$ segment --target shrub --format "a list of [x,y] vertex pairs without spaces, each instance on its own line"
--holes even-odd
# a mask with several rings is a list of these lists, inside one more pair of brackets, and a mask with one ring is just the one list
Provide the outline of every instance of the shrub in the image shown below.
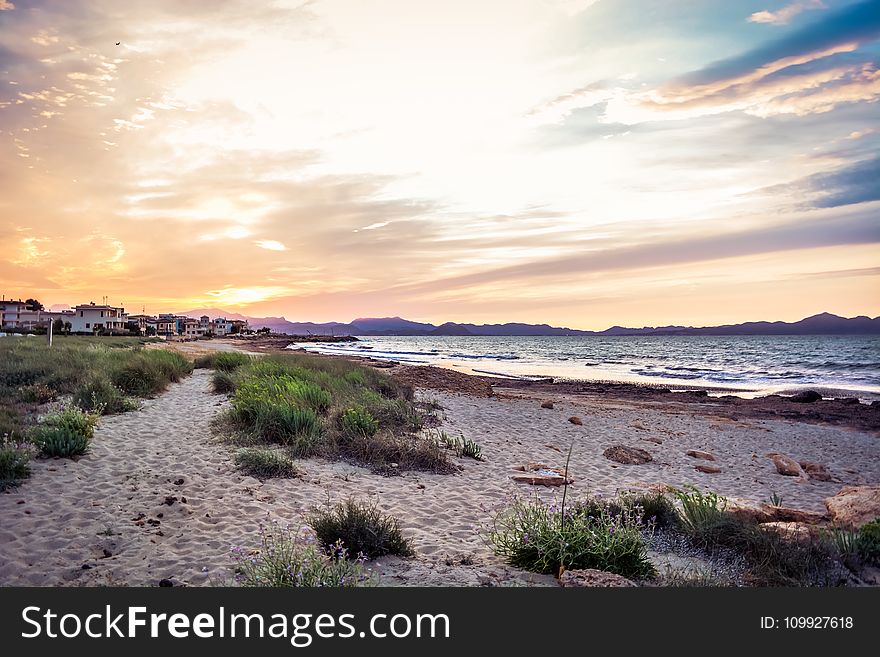
[[83,454],[87,451],[90,441],[88,437],[66,428],[53,426],[40,426],[35,429],[33,438],[34,442],[40,449],[43,455],[51,457],[70,457]]
[[247,474],[261,479],[278,478],[288,478],[298,476],[299,472],[292,462],[288,457],[272,449],[243,449],[238,451],[235,457],[235,462],[238,468]]
[[231,410],[224,417],[238,432],[238,439],[265,440],[288,445],[294,457],[318,454],[358,461],[384,473],[391,474],[407,469],[423,469],[438,472],[449,472],[455,469],[438,447],[413,434],[421,425],[421,417],[411,402],[412,389],[396,382],[385,374],[342,359],[290,353],[252,359],[237,369],[232,378],[220,378],[219,371],[215,376],[215,388],[234,391]]
[[875,519],[857,530],[842,528],[831,530],[828,537],[836,552],[843,561],[854,568],[860,562],[870,565],[880,564],[880,519]]
[[347,550],[348,555],[362,555],[372,558],[390,554],[410,557],[414,553],[408,541],[402,536],[396,519],[381,512],[374,503],[359,503],[349,499],[334,506],[317,509],[307,518],[323,549],[330,551],[336,550],[341,546]]
[[164,391],[169,383],[178,381],[192,370],[192,364],[180,354],[174,351],[158,350],[141,351],[132,356],[126,354],[122,361],[112,373],[111,378],[112,383],[126,393],[137,396],[146,397]]
[[73,400],[75,404],[84,410],[102,414],[111,414],[125,412],[132,409],[136,406],[123,395],[122,391],[110,383],[107,379],[99,377],[93,377],[81,385],[74,391]]
[[695,535],[700,533],[704,527],[711,526],[718,522],[726,507],[726,500],[713,492],[701,493],[696,487],[690,486],[683,490],[675,490],[674,494],[681,506],[679,513],[679,521],[686,532]]
[[623,501],[632,507],[639,510],[643,522],[660,528],[675,527],[679,524],[679,516],[673,503],[667,496],[660,492],[653,492],[623,496]]
[[261,544],[256,554],[241,547],[233,547],[232,554],[236,581],[244,586],[255,587],[349,587],[368,586],[375,583],[372,577],[365,571],[361,560],[349,561],[343,547],[330,556],[322,553],[304,537],[298,536],[288,528],[274,525],[270,528],[260,528]]
[[97,416],[87,413],[76,407],[69,407],[58,414],[49,417],[40,425],[36,427],[32,433],[33,442],[38,446],[43,454],[47,456],[68,457],[80,455],[85,453],[93,436]]
[[594,568],[633,578],[648,578],[655,576],[655,570],[647,557],[647,551],[642,532],[646,529],[640,518],[624,505],[616,505],[613,509],[594,499],[564,511],[555,504],[546,505],[537,500],[533,502],[516,501],[512,506],[496,515],[488,534],[488,539],[496,554],[514,566],[535,572],[558,574],[560,567],[571,569]]
[[378,421],[365,409],[359,406],[346,408],[341,415],[341,423],[343,432],[349,436],[371,437],[378,431],[379,425]]
[[65,408],[58,414],[47,417],[44,421],[44,424],[66,430],[81,435],[90,440],[93,436],[94,432],[94,428],[97,423],[97,416],[93,414],[87,413],[76,406]]
[[792,537],[774,529],[763,527],[751,520],[726,512],[708,516],[689,533],[691,540],[713,556],[732,552],[745,560],[748,578],[752,584],[763,586],[790,586],[818,584],[822,585],[837,584],[832,571],[834,552],[829,542],[818,536]]
[[240,352],[229,351],[231,352],[216,352],[200,356],[195,359],[194,368],[201,368],[214,369],[224,372],[231,372],[251,362],[251,357]]
[[315,452],[321,429],[319,417],[313,409],[295,406],[296,401],[289,396],[287,386],[274,380],[247,380],[239,386],[234,396],[230,416],[235,424],[244,429],[249,430],[260,439],[292,446],[298,457],[308,455]]
[[226,394],[235,392],[237,385],[234,376],[228,372],[224,371],[217,371],[213,374],[211,382],[213,391],[217,393]]
[[18,484],[20,480],[27,478],[30,474],[30,452],[25,444],[13,441],[5,437],[0,440],[0,492]]
[[482,453],[479,444],[467,438],[463,434],[459,437],[451,437],[444,431],[439,431],[435,436],[431,436],[429,439],[439,446],[445,449],[449,449],[459,456],[472,458],[476,460],[482,460]]
[[25,402],[31,403],[42,404],[48,403],[56,398],[56,394],[49,386],[44,383],[35,383],[20,389],[20,399]]
[[482,453],[481,448],[477,442],[464,437],[462,439],[461,456],[471,458],[477,460],[482,460]]
[[880,564],[880,517],[863,526],[859,531],[859,556],[866,562],[870,564]]

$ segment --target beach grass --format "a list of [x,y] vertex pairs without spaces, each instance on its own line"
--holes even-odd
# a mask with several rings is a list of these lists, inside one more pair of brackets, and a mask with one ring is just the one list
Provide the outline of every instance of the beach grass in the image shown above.
[[[754,518],[727,510],[727,499],[712,492],[702,492],[693,486],[672,492],[678,501],[679,529],[693,544],[706,552],[710,557],[733,554],[742,559],[746,566],[746,578],[750,584],[758,586],[795,586],[835,584],[839,582],[839,567],[847,555],[826,533],[810,532],[801,536],[793,536],[770,527],[763,527]],[[836,530],[831,536],[840,534]]]
[[414,405],[412,389],[383,373],[350,361],[306,354],[277,354],[239,362],[235,367],[215,371],[212,382],[215,391],[230,393],[231,407],[224,416],[225,423],[233,429],[238,440],[250,445],[258,442],[283,445],[295,457],[321,456],[352,460],[389,475],[406,469],[451,472],[455,470],[442,449],[432,441],[417,435],[423,424],[421,415]]
[[566,507],[554,503],[546,504],[537,498],[532,501],[516,500],[512,505],[496,514],[487,533],[487,539],[496,554],[513,566],[534,572],[557,575],[563,570],[582,569],[595,569],[613,573],[632,579],[645,579],[654,577],[656,572],[647,555],[647,545],[643,533],[650,529],[642,523],[641,513],[622,499],[610,504],[594,497]]
[[17,441],[5,437],[0,440],[0,492],[16,485],[30,475],[30,461],[33,449],[29,443]]
[[[193,365],[177,352],[143,347],[155,339],[132,337],[56,336],[51,348],[40,338],[0,338],[0,435],[5,441],[4,458],[11,471],[19,473],[10,481],[19,481],[25,471],[19,464],[21,449],[11,453],[7,445],[33,442],[45,456],[74,456],[85,452],[91,439],[94,422],[98,415],[128,411],[136,406],[134,398],[152,396],[164,390],[168,384],[190,373]],[[49,403],[64,404],[64,409],[39,421]]]
[[235,456],[235,462],[237,467],[246,474],[262,480],[274,478],[291,478],[300,475],[299,471],[288,456],[275,450],[264,448],[245,448],[239,450]]
[[355,557],[361,555],[371,559],[386,555],[412,556],[414,552],[408,540],[402,535],[396,518],[382,513],[375,502],[358,502],[350,498],[335,505],[328,505],[314,510],[308,518],[308,522],[314,531],[323,549],[329,553],[338,553],[340,548],[344,548],[348,556]]
[[321,551],[314,543],[313,537],[300,535],[288,527],[274,524],[260,528],[260,547],[251,549],[235,545],[231,551],[236,583],[248,587],[356,587],[373,585],[376,581],[364,568],[362,559],[348,560],[344,548],[331,555]]

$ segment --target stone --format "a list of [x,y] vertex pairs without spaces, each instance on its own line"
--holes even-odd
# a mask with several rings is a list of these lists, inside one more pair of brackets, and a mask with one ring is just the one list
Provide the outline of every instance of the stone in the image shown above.
[[541,404],[541,408],[548,409],[553,409],[555,404],[551,401],[546,401]]
[[701,464],[695,466],[695,470],[703,473],[712,474],[717,474],[722,472],[721,468],[716,466]]
[[572,416],[567,420],[571,423],[578,426],[583,425],[582,419],[576,416]]
[[806,476],[798,462],[783,454],[774,452],[765,455],[772,460],[776,468],[778,474],[785,476],[804,477]]
[[802,510],[781,506],[776,506],[762,502],[761,509],[769,518],[769,522],[784,523],[798,523],[808,525],[814,525],[824,523],[829,519],[826,513]]
[[761,507],[758,507],[753,501],[733,498],[727,498],[727,504],[726,511],[739,518],[745,521],[752,522],[758,524],[770,522],[774,521],[773,516]]
[[825,505],[828,510],[832,522],[836,525],[854,528],[858,528],[875,519],[880,517],[880,486],[875,485],[871,486],[851,486],[842,488],[836,495],[825,499]]
[[574,483],[571,477],[566,478],[564,469],[554,468],[541,463],[530,463],[524,465],[516,466],[514,469],[526,474],[513,475],[512,478],[515,482],[550,487],[554,487]]
[[826,466],[816,463],[808,461],[800,461],[799,464],[808,477],[815,480],[824,482],[831,481],[833,478]]
[[160,586],[158,587],[173,587],[174,585],[173,581],[170,579],[165,578],[160,580],[158,585]]
[[663,440],[657,437],[652,436],[649,436],[645,437],[641,437],[640,439],[647,442],[651,442],[655,444],[663,444]]
[[715,461],[716,460],[713,454],[706,452],[698,450],[689,450],[685,453],[689,456],[693,458],[711,461]]
[[805,390],[790,397],[789,401],[797,403],[813,403],[822,399],[822,395],[815,391],[811,390]]
[[623,464],[629,464],[636,465],[651,462],[653,458],[650,453],[645,450],[638,448],[621,445],[615,445],[604,450],[603,455],[608,459]]
[[564,587],[634,587],[639,586],[634,582],[624,577],[613,573],[594,569],[576,569],[564,571],[559,580],[560,585]]
[[542,463],[525,463],[527,464],[516,465],[513,469],[518,471],[525,472],[534,471],[543,469],[547,469],[550,467],[546,464]]

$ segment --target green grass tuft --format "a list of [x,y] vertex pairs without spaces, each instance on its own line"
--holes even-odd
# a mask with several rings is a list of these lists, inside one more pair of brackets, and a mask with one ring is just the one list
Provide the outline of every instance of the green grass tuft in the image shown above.
[[241,585],[248,587],[349,587],[372,586],[376,581],[364,569],[361,560],[349,561],[344,553],[332,557],[322,553],[304,537],[297,535],[288,528],[274,525],[260,530],[261,543],[258,549],[250,550],[237,546],[232,548],[231,555],[234,563],[235,581]]
[[487,535],[489,543],[497,554],[513,566],[540,573],[557,574],[561,569],[598,569],[631,578],[642,579],[652,577],[657,573],[648,558],[643,534],[647,529],[638,514],[625,504],[609,505],[593,498],[564,509],[554,504],[547,505],[537,499],[531,502],[519,500],[495,516]]
[[84,454],[88,448],[94,433],[94,429],[97,419],[96,415],[87,413],[76,407],[70,407],[58,414],[49,417],[32,431],[32,440],[39,448],[43,455],[51,457],[70,457]]
[[214,389],[231,392],[231,408],[224,417],[237,433],[235,440],[248,443],[258,441],[283,444],[297,457],[315,455],[352,460],[366,464],[376,471],[390,474],[409,469],[423,469],[438,472],[452,472],[455,468],[439,448],[414,433],[422,426],[422,418],[412,402],[412,390],[381,372],[341,359],[291,353],[267,356],[250,360],[228,377],[215,373]]
[[298,476],[299,472],[289,457],[274,450],[262,448],[249,448],[239,450],[235,456],[236,466],[246,474],[260,479],[281,478],[290,478]]
[[5,437],[0,440],[0,491],[13,487],[30,475],[30,466],[31,450],[26,443],[16,442]]
[[371,558],[387,555],[412,556],[414,552],[408,541],[402,535],[396,519],[381,512],[375,503],[357,502],[350,499],[338,504],[317,509],[308,517],[308,522],[314,531],[322,547],[331,554],[336,554],[343,548],[349,556],[361,555]]

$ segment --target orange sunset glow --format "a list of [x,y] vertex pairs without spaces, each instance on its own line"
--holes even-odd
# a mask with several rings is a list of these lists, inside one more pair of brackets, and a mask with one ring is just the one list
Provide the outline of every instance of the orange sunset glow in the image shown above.
[[716,324],[758,319],[795,320],[816,312],[880,316],[879,3],[651,3],[575,0],[412,2],[408,0],[223,1],[82,2],[0,1],[0,291],[7,297],[36,297],[48,307],[103,299],[150,313],[211,308],[314,322],[396,314],[419,321],[541,322],[589,330],[613,325]]

